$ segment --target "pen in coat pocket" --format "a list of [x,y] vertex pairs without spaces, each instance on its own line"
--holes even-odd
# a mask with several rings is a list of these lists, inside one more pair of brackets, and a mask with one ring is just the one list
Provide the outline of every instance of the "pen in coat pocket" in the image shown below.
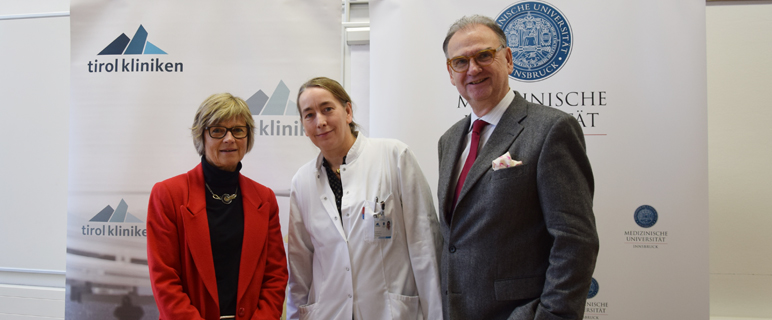
[[362,219],[364,220],[365,208],[364,206],[363,206],[361,214]]

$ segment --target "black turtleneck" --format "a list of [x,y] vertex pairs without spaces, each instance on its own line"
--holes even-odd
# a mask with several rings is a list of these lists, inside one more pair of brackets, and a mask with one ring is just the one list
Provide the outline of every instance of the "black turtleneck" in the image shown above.
[[[220,310],[220,315],[236,315],[240,256],[241,256],[244,231],[244,219],[242,195],[239,185],[239,172],[242,166],[238,164],[237,169],[233,172],[224,171],[210,164],[202,156],[202,165],[205,181],[212,191],[206,190],[206,208],[212,252],[216,276]],[[229,205],[211,197],[213,192],[223,199],[223,194],[233,194],[234,192],[238,195]]]

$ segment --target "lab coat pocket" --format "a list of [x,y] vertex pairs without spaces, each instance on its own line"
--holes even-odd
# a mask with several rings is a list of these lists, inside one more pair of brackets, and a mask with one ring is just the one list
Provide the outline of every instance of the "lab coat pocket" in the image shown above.
[[393,228],[392,214],[394,202],[390,193],[388,196],[381,198],[380,202],[365,201],[363,217],[364,235],[364,242],[369,243],[375,243],[379,241],[386,241],[391,240]]
[[418,296],[406,296],[392,293],[388,293],[389,302],[391,309],[392,319],[397,320],[405,319],[416,320],[423,320],[423,314],[421,310],[420,301]]
[[364,233],[363,234],[363,241],[366,243],[375,243],[374,236],[374,230],[373,226],[375,218],[377,212],[373,210],[373,205],[371,201],[367,201],[367,205],[364,208],[364,212],[362,218],[362,227],[360,232]]
[[314,319],[313,312],[317,304],[315,303],[313,304],[303,305],[299,306],[298,311],[300,320],[309,319]]

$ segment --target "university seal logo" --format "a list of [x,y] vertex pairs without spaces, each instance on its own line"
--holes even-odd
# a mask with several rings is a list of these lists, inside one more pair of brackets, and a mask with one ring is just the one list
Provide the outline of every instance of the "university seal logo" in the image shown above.
[[547,3],[536,1],[527,1],[513,4],[502,11],[496,18],[496,22],[506,34],[508,45],[511,49],[514,66],[513,71],[510,75],[513,79],[528,82],[533,82],[546,79],[558,72],[565,64],[571,52],[573,39],[571,27],[563,14],[555,7]]
[[643,205],[638,207],[635,211],[634,218],[636,223],[641,227],[645,228],[649,228],[655,225],[658,219],[658,214],[656,210],[652,207],[648,205]]
[[591,284],[588,292],[587,299],[591,299],[595,297],[598,293],[599,289],[599,285],[596,279],[594,278],[591,279]]

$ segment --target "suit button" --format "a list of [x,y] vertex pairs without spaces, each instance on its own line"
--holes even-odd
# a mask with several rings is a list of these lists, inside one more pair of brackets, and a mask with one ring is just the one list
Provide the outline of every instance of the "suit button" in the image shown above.
[[451,253],[455,253],[456,251],[456,247],[454,246],[450,246],[449,248],[449,252]]
[[238,316],[243,317],[245,314],[245,310],[244,308],[240,308],[238,311]]

